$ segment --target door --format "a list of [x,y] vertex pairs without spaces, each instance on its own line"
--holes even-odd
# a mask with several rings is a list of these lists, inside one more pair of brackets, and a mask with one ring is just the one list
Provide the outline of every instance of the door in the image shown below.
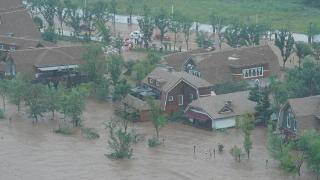
[[178,95],[178,104],[179,106],[183,106],[183,95]]

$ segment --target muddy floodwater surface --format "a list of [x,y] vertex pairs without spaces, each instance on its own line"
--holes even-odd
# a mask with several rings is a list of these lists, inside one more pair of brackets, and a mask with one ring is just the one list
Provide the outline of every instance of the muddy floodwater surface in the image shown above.
[[[33,124],[23,108],[21,113],[16,113],[16,107],[8,105],[5,119],[0,121],[0,180],[101,180],[109,180],[126,179],[139,180],[144,179],[151,180],[155,179],[172,180],[176,179],[189,180],[267,180],[316,179],[312,174],[303,169],[301,177],[288,175],[278,169],[279,164],[269,156],[266,147],[266,129],[257,127],[252,133],[253,145],[250,161],[244,156],[240,163],[236,162],[230,154],[230,148],[234,145],[242,146],[243,136],[241,132],[235,129],[230,129],[224,132],[212,132],[199,129],[178,123],[170,123],[160,131],[161,138],[165,138],[164,145],[154,148],[149,148],[146,141],[141,141],[133,146],[133,158],[128,160],[112,160],[105,156],[110,150],[107,143],[108,136],[104,123],[110,120],[113,115],[112,105],[106,103],[102,104],[90,100],[83,116],[83,126],[99,130],[100,138],[96,140],[87,140],[81,136],[80,130],[70,136],[64,136],[53,132],[61,120],[40,120],[37,124]],[[132,126],[140,134],[144,135],[146,139],[155,133],[151,123],[136,123]],[[217,149],[218,142],[224,144],[224,151],[220,154]],[[209,150],[216,148],[216,155],[210,159]],[[196,155],[193,154],[194,146],[196,146]],[[268,167],[265,165],[268,158]]]

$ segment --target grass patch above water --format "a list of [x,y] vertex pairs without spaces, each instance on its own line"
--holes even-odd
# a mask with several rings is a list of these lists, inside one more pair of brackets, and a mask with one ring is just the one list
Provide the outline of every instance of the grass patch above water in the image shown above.
[[[302,0],[173,0],[174,9],[182,12],[195,21],[199,21],[203,23],[209,23],[209,15],[213,12],[216,14],[228,19],[237,18],[244,22],[248,20],[252,22],[258,21],[259,22],[271,22],[273,27],[278,29],[288,27],[292,31],[306,33],[309,22],[313,22],[320,26],[320,10],[314,7],[305,5]],[[171,0],[138,0],[133,4],[134,8],[134,14],[141,14],[143,10],[143,4],[145,3],[154,11],[160,8],[164,8],[169,12],[171,12]],[[127,14],[127,4],[131,2],[131,0],[117,0],[118,13],[123,14]],[[98,0],[92,0],[89,2],[100,1]],[[103,0],[109,2],[112,0]]]
[[97,131],[96,129],[92,128],[81,128],[81,132],[82,136],[86,138],[86,139],[90,139],[91,140],[99,138],[100,136]]
[[69,127],[59,127],[59,128],[54,130],[54,132],[58,134],[69,135],[73,134],[73,129]]

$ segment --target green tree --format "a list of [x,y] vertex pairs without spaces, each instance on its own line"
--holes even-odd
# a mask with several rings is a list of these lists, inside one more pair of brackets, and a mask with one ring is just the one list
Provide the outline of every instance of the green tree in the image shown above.
[[255,102],[259,102],[261,99],[261,90],[259,85],[258,84],[254,84],[256,85],[250,89],[249,95],[248,99]]
[[308,44],[311,45],[314,41],[314,39],[315,35],[319,34],[319,29],[314,23],[310,22],[308,28],[307,32],[308,38]]
[[25,89],[24,101],[27,106],[29,109],[28,111],[31,117],[37,122],[38,122],[38,118],[42,116],[47,110],[47,102],[46,97],[47,99],[46,89],[45,85],[39,84],[28,84],[28,88]]
[[80,27],[81,19],[80,15],[78,11],[78,7],[75,3],[70,0],[64,0],[64,2],[66,9],[67,16],[66,23],[68,25],[73,29],[73,35],[78,38],[81,31]]
[[71,118],[72,122],[75,127],[81,126],[81,116],[83,111],[85,107],[86,97],[86,93],[83,89],[79,88],[72,88],[70,92],[66,93],[65,96],[63,104],[63,111],[64,111],[66,116]]
[[169,22],[170,22],[168,14],[162,7],[159,11],[159,12],[156,13],[155,18],[155,24],[160,31],[160,39],[161,45],[163,45],[163,41],[165,33],[168,32],[169,28]]
[[142,38],[144,42],[146,48],[148,49],[149,47],[149,41],[151,41],[151,39],[153,32],[155,24],[154,18],[151,15],[150,9],[145,5],[144,4],[143,17],[138,19],[138,24],[140,29],[143,34],[143,36]]
[[116,85],[118,82],[122,73],[124,62],[123,57],[119,55],[112,55],[109,57],[108,64],[108,69],[110,73],[111,78],[114,86],[116,86]]
[[196,43],[198,44],[198,47],[202,48],[206,48],[205,49],[213,46],[214,42],[214,41],[210,39],[207,35],[207,34],[202,31],[201,30],[199,34],[198,32],[196,39]]
[[153,53],[148,53],[147,57],[141,61],[140,61],[133,66],[134,75],[134,79],[136,80],[139,85],[143,79],[155,68],[156,64],[157,64],[160,62],[161,58],[157,54]]
[[96,26],[98,31],[99,37],[100,35],[102,37],[102,41],[105,45],[109,45],[111,42],[111,31],[109,27],[108,28],[104,22],[100,22],[100,21],[96,23]]
[[43,32],[42,37],[45,41],[49,41],[55,43],[57,41],[57,37],[53,29],[46,29],[44,33]]
[[53,84],[49,84],[46,88],[46,93],[45,91],[46,98],[46,102],[47,110],[52,113],[52,118],[53,120],[55,116],[55,112],[60,110],[61,105],[60,104],[61,98],[61,94],[58,90]]
[[118,5],[116,0],[111,0],[110,3],[109,8],[110,6],[110,10],[109,10],[112,14],[113,15],[112,22],[115,23],[115,16],[117,12],[117,5]]
[[315,63],[314,61],[305,59],[303,63],[301,68],[296,68],[288,70],[286,76],[286,84],[289,96],[292,98],[304,97],[309,96],[316,95],[320,93],[320,65]]
[[67,17],[67,11],[65,11],[65,6],[64,1],[58,0],[56,7],[56,16],[59,22],[60,26],[61,33],[63,36],[63,24],[65,21]]
[[23,102],[23,97],[24,99],[26,88],[27,90],[27,85],[26,81],[21,74],[17,74],[14,79],[11,80],[9,87],[9,101],[13,104],[17,106],[18,110],[19,113],[20,111],[21,102]]
[[281,105],[282,105],[287,101],[288,97],[288,91],[286,86],[285,83],[284,83],[280,81],[276,78],[274,77],[270,77],[270,94],[272,95],[274,104],[277,109],[280,109]]
[[177,36],[178,33],[181,32],[182,29],[181,14],[179,11],[175,11],[169,25],[169,30],[174,33],[174,51],[176,50]]
[[271,106],[269,98],[270,91],[269,90],[265,88],[261,93],[261,97],[260,101],[257,102],[257,106],[255,108],[258,114],[258,119],[259,119],[265,124],[267,124],[269,122],[272,112]]
[[132,22],[132,16],[134,12],[134,4],[137,3],[136,0],[130,0],[127,4],[126,2],[127,7],[126,8],[127,12],[129,15],[129,23],[131,26]]
[[235,147],[234,145],[230,151],[230,153],[235,159],[236,162],[238,159],[238,162],[240,162],[240,158],[242,153],[242,149],[238,147],[235,145]]
[[86,45],[85,53],[84,51],[82,57],[83,55],[84,62],[80,67],[81,72],[85,75],[89,77],[88,78],[90,81],[97,82],[98,79],[106,73],[106,61],[102,60],[99,59],[99,55],[102,54],[101,46],[99,44],[95,43],[90,43]]
[[1,79],[0,82],[0,96],[2,97],[3,107],[4,112],[6,109],[6,99],[9,95],[10,91],[10,81],[6,79]]
[[301,42],[296,42],[295,45],[295,49],[296,55],[297,55],[299,59],[298,58],[299,69],[301,66],[301,60],[305,58],[303,57],[305,57],[311,54],[312,52],[310,46],[308,44]]
[[189,50],[189,46],[190,32],[191,34],[190,30],[193,24],[192,20],[191,20],[187,17],[186,16],[182,16],[181,20],[182,19],[181,23],[182,21],[182,31],[184,35],[185,43],[186,41],[187,50]]
[[54,19],[56,11],[56,8],[59,0],[41,0],[40,2],[39,0],[39,4],[38,8],[40,13],[44,18],[46,21],[48,25],[47,29],[55,31],[54,30]]
[[217,19],[218,16],[214,13],[216,12],[212,12],[209,17],[210,24],[212,27],[213,32],[212,32],[215,37],[217,25],[218,24]]
[[251,132],[254,128],[254,123],[255,119],[254,114],[246,113],[236,118],[236,123],[238,128],[239,126],[244,134],[244,138],[243,147],[246,152],[249,160],[250,156],[250,151],[252,148],[252,142],[250,137],[251,133]]
[[315,59],[319,61],[320,59],[320,43],[316,42],[313,42],[312,45],[313,55],[315,58]]
[[242,40],[240,35],[241,31],[241,29],[240,24],[237,23],[232,25],[228,27],[227,27],[224,33],[224,38],[226,39],[226,43],[230,46],[236,48],[245,45],[245,41]]
[[267,147],[272,157],[276,159],[280,159],[284,148],[284,142],[280,135],[275,131],[272,125],[273,124],[269,124],[268,126],[267,143]]
[[293,52],[294,40],[292,33],[286,30],[287,29],[282,29],[277,33],[275,33],[275,44],[279,49],[280,50],[283,62],[283,69],[285,69],[285,64],[292,53]]
[[246,133],[244,138],[243,147],[245,150],[247,154],[249,160],[250,156],[250,151],[252,148],[252,142],[250,137],[250,133]]
[[280,165],[281,167],[284,171],[293,173],[297,172],[297,170],[294,159],[293,155],[291,154],[288,147],[286,147],[283,149],[283,153],[282,151],[281,156],[279,160],[280,160]]
[[124,78],[123,80],[119,81],[114,88],[113,100],[122,100],[129,92],[131,88],[131,87]]
[[147,100],[149,107],[150,105],[151,111],[151,119],[155,129],[157,138],[159,138],[159,134],[160,128],[164,126],[166,124],[167,120],[163,113],[161,109],[155,102],[153,97],[149,97]]
[[133,135],[130,133],[125,131],[121,124],[119,120],[115,119],[113,119],[108,123],[106,125],[106,129],[110,130],[109,131],[109,136],[108,143],[113,152],[108,157],[120,159],[125,158],[131,158],[132,154],[132,150],[131,146],[133,142]]
[[102,79],[101,77],[99,81],[98,79],[98,81],[95,86],[96,86],[95,91],[95,95],[98,100],[102,101],[106,100],[106,99],[108,96],[110,91],[109,88],[109,84],[110,84],[109,80],[102,77]]
[[105,24],[109,19],[110,18],[108,8],[108,3],[107,3],[103,1],[99,1],[93,4],[93,8],[92,10],[95,18],[94,18],[96,23],[100,23]]
[[121,54],[121,52],[123,45],[123,39],[120,35],[119,33],[116,38],[114,43],[114,47],[117,49],[119,54]]

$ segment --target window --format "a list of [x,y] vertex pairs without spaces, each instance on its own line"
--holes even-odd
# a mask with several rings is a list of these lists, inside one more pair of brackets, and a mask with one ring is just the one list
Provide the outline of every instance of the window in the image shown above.
[[149,84],[153,84],[154,80],[151,78],[149,78]]
[[192,100],[193,100],[193,94],[191,92],[189,95],[189,99]]
[[173,100],[173,96],[169,96],[168,99],[169,102],[172,102]]
[[192,75],[193,74],[195,76],[200,77],[201,76],[200,72],[196,71],[193,71]]
[[250,78],[254,77],[263,76],[263,67],[254,67],[256,68],[244,69],[242,71],[243,77],[246,78]]
[[291,121],[290,117],[290,113],[288,113],[287,118],[287,128],[291,128],[291,122],[290,119]]
[[178,95],[178,105],[181,106],[183,105],[183,95]]
[[16,47],[14,46],[10,46],[10,51],[15,51],[16,49]]
[[0,44],[0,50],[4,50],[4,45],[2,44]]
[[156,81],[156,86],[159,87],[159,81]]

